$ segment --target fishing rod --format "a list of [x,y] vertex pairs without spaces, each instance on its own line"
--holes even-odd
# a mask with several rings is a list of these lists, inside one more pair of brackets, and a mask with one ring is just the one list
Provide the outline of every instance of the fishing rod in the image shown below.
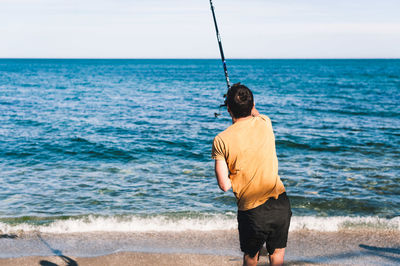
[[[213,0],[210,0],[210,5],[213,17],[216,33],[217,38],[220,52],[221,60],[222,60],[225,77],[228,91],[229,91],[230,87],[231,87],[230,84],[228,72],[227,68],[224,54],[222,44],[221,38],[219,32],[216,18],[214,8],[212,1]],[[228,94],[224,94],[225,101],[224,99],[224,104],[220,105],[220,108],[227,105],[226,100],[226,95]],[[221,114],[219,113],[214,113],[215,117],[217,117]]]

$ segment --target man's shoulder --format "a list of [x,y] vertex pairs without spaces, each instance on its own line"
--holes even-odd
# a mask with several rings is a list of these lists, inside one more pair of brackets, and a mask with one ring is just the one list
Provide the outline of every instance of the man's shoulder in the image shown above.
[[[234,124],[232,124],[224,130],[215,136],[215,139],[220,139],[221,141],[225,141],[238,134],[240,134],[240,133],[243,128]],[[271,123],[271,119],[266,115],[260,114],[252,119],[259,119],[265,122],[270,125]]]
[[259,114],[258,117],[268,122],[272,121],[271,120],[267,115]]
[[229,133],[227,132],[228,128],[223,131],[217,134],[214,139],[215,140],[223,141],[225,139],[229,136]]
[[262,120],[262,124],[267,125],[268,128],[272,128],[272,122],[270,118],[266,115],[264,115],[260,114],[258,117],[261,122]]
[[229,126],[224,130],[218,134],[217,133],[216,139],[217,137],[223,140],[225,140],[231,136],[231,135],[236,133],[234,133],[235,131],[235,124],[233,124]]

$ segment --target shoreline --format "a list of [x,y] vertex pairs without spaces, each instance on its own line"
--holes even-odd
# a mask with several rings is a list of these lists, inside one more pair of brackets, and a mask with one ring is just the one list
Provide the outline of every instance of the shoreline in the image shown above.
[[[242,254],[239,248],[237,230],[220,230],[204,232],[196,231],[174,232],[119,233],[99,232],[93,233],[51,234],[31,233],[18,236],[12,235],[0,235],[0,265],[7,265],[147,265],[242,265]],[[339,264],[392,265],[400,263],[400,232],[396,230],[356,230],[352,229],[333,232],[326,232],[307,230],[300,230],[289,233],[289,238],[285,259],[287,265],[314,265]],[[267,258],[264,248],[261,254],[260,265],[265,265]]]

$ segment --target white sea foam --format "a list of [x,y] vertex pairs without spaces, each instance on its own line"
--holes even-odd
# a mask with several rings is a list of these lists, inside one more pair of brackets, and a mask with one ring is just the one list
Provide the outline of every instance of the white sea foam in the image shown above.
[[165,231],[180,231],[195,230],[200,231],[223,230],[235,229],[237,226],[234,216],[214,215],[209,217],[193,218],[186,217],[178,218],[171,218],[166,216],[140,217],[135,216],[125,217],[116,216],[110,217],[100,217],[90,216],[78,219],[74,218],[66,220],[59,220],[47,225],[33,225],[25,223],[9,225],[0,221],[0,230],[6,233],[18,231],[22,231],[26,232],[33,231],[37,231],[45,233],[67,233],[90,232],[95,232],[99,231],[106,232],[149,232],[154,231],[158,232]]
[[[186,231],[190,230],[201,231],[226,230],[237,229],[237,223],[235,215],[214,215],[205,217],[195,218],[184,217],[180,218],[172,218],[165,216],[144,217],[130,216],[124,216],[102,217],[90,216],[82,218],[72,218],[65,220],[58,220],[47,225],[34,225],[26,223],[15,224],[11,225],[0,221],[0,231],[4,233],[29,232],[38,231],[44,233],[58,233],[56,234],[69,233],[98,232],[149,232]],[[290,231],[295,231],[303,229],[331,232],[337,231],[343,229],[385,229],[400,230],[400,217],[389,219],[374,217],[326,217],[304,216],[292,216]]]
[[304,229],[321,231],[328,232],[332,232],[337,231],[343,229],[389,229],[400,230],[400,217],[397,217],[390,219],[375,217],[350,217],[342,216],[326,217],[304,216],[298,216],[296,217],[292,217],[291,223],[290,230],[293,231]]

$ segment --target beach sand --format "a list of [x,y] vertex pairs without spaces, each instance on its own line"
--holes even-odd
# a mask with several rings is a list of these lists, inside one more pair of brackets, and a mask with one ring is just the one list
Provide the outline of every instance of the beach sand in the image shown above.
[[209,265],[241,265],[241,258],[230,256],[207,255],[191,254],[173,254],[151,253],[143,253],[123,252],[109,255],[90,258],[80,258],[68,257],[64,258],[55,256],[45,257],[27,257],[1,260],[0,264],[5,266],[26,265],[53,265],[51,266],[60,265],[93,265],[99,266],[126,265],[166,265],[171,266],[196,265],[200,266]]
[[[62,265],[242,265],[242,255],[239,248],[238,238],[236,230],[228,230],[226,231],[211,231],[201,232],[197,231],[175,232],[117,233],[44,234],[34,233],[16,235],[10,234],[3,234],[0,238],[0,265],[45,265],[49,266]],[[400,265],[400,232],[396,230],[344,230],[336,232],[325,232],[301,230],[290,233],[285,259],[287,265]],[[265,251],[263,250],[259,265],[266,265],[267,259]]]

